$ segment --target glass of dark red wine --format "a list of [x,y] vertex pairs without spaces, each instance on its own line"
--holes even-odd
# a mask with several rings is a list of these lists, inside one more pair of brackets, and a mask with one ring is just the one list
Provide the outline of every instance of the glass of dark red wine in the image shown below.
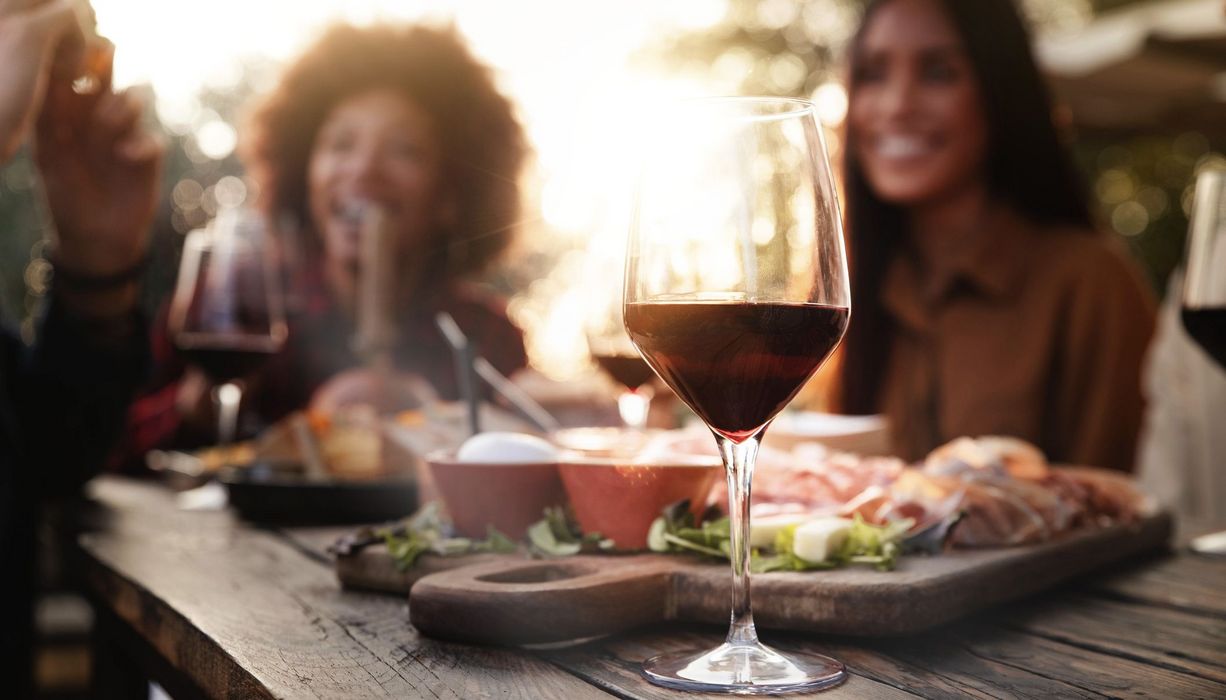
[[169,328],[178,349],[189,364],[201,370],[214,385],[213,395],[218,417],[218,439],[221,444],[232,442],[236,436],[238,411],[246,378],[250,376],[282,347],[287,334],[279,282],[263,218],[252,210],[228,209],[221,212],[207,229],[194,231],[186,237],[178,278],[169,316]]
[[726,467],[731,527],[732,601],[731,625],[724,643],[715,649],[652,658],[643,663],[645,677],[659,685],[688,690],[764,695],[818,689],[840,683],[846,675],[841,662],[814,654],[782,655],[759,642],[752,615],[749,572],[750,488],[759,444],[771,420],[788,404],[839,343],[849,320],[850,296],[839,208],[821,134],[811,102],[781,98],[722,98],[686,102],[656,123],[640,176],[627,259],[624,300],[625,329],[653,370],[711,429]]
[[1185,254],[1185,274],[1181,299],[1181,315],[1183,324],[1188,333],[1222,368],[1226,370],[1226,171],[1212,169],[1202,172],[1197,178],[1194,202]]
[[618,412],[624,427],[634,431],[645,429],[651,402],[655,391],[653,384],[655,374],[626,334],[619,303],[607,313],[595,313],[587,323],[586,338],[590,354],[597,366],[621,388],[618,397]]

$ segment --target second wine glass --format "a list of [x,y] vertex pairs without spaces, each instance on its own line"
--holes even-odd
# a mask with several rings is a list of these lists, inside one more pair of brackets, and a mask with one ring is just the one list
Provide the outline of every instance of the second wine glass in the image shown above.
[[655,388],[652,384],[655,374],[626,334],[619,303],[616,309],[609,309],[607,313],[594,315],[587,324],[586,337],[590,355],[600,369],[619,385],[618,411],[624,427],[638,432],[645,428]]
[[752,615],[749,568],[750,490],[758,446],[770,422],[792,399],[842,339],[849,318],[850,298],[839,210],[813,106],[809,102],[779,98],[731,98],[688,102],[660,119],[652,134],[638,191],[626,267],[624,303],[626,331],[655,371],[712,431],[726,467],[731,531],[732,597],[731,625],[724,644],[712,650],[646,660],[643,673],[654,683],[681,689],[742,694],[771,694],[820,688],[840,683],[846,675],[840,662],[813,654],[782,655],[759,642]]
[[1197,177],[1194,202],[1185,253],[1185,275],[1181,298],[1181,313],[1183,325],[1189,334],[1222,368],[1226,370],[1226,170],[1208,169]]
[[208,228],[190,233],[185,241],[178,279],[170,310],[169,327],[177,347],[189,363],[202,371],[214,385],[213,395],[218,417],[218,442],[225,445],[236,438],[238,413],[245,380],[281,348],[287,335],[278,274],[271,254],[266,227],[259,214],[245,210],[223,210]]

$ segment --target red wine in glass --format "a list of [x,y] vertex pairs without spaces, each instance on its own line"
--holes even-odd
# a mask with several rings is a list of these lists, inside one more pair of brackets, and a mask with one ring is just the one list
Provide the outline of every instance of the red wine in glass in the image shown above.
[[263,366],[279,350],[279,344],[270,339],[239,335],[232,337],[195,333],[180,333],[175,340],[178,349],[188,363],[201,369],[213,383],[219,384],[241,379],[252,374]]
[[652,384],[655,374],[626,334],[621,309],[620,294],[614,303],[608,296],[602,302],[616,306],[602,312],[596,311],[589,317],[586,332],[589,351],[593,360],[602,371],[622,387],[617,398],[618,413],[624,428],[639,434],[645,429],[655,388]]
[[263,220],[256,213],[227,210],[218,216],[209,230],[191,232],[185,241],[179,276],[170,311],[169,326],[178,348],[188,362],[203,371],[215,385],[214,396],[218,409],[218,432],[220,443],[234,440],[243,378],[251,375],[281,348],[287,333],[276,274],[268,251]]
[[1182,323],[1189,334],[1222,368],[1226,370],[1226,306],[1220,307],[1204,307],[1194,308],[1184,307],[1181,311]]
[[1181,297],[1181,315],[1183,324],[1188,333],[1221,367],[1226,368],[1226,170],[1208,169],[1198,174],[1186,247],[1184,281]]
[[598,366],[612,378],[627,389],[634,392],[653,379],[656,374],[638,352],[634,354],[611,354],[597,353],[592,356]]
[[849,316],[848,308],[809,303],[685,302],[646,302],[626,305],[626,324],[632,338],[667,384],[714,430],[737,443],[754,434],[784,408],[829,355],[843,335]]
[[[277,325],[271,315],[275,308],[269,305],[266,277],[262,271],[262,260],[250,252],[232,253],[222,269],[222,261],[211,248],[198,251],[189,299],[185,303],[180,328],[175,337],[176,346],[188,362],[201,370],[217,385],[242,379],[254,373],[280,349],[282,339],[275,329]],[[218,278],[223,275],[229,277],[224,284],[218,284]]]

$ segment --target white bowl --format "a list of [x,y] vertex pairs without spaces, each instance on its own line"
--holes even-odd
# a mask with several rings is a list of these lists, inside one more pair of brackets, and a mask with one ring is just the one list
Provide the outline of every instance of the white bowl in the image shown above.
[[797,411],[781,414],[768,431],[764,441],[765,446],[789,451],[800,443],[818,443],[831,449],[865,455],[889,455],[890,443],[888,424],[884,416],[878,415],[856,416]]

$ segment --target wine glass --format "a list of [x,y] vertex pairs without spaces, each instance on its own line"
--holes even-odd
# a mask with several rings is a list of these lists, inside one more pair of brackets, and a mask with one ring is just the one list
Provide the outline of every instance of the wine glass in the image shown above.
[[687,101],[645,131],[656,140],[649,147],[639,184],[626,265],[623,318],[629,335],[653,369],[712,431],[726,467],[731,527],[732,601],[731,625],[724,644],[712,650],[646,660],[643,670],[649,681],[672,688],[742,694],[772,694],[834,686],[846,677],[841,662],[815,654],[782,655],[759,642],[752,616],[749,573],[750,487],[759,444],[771,420],[786,406],[842,339],[849,318],[850,296],[839,209],[822,138],[811,102],[782,98],[723,98]]
[[1186,250],[1185,275],[1181,297],[1181,315],[1183,324],[1188,333],[1222,368],[1226,369],[1226,171],[1211,169],[1203,172],[1198,176]]
[[624,427],[638,432],[645,428],[651,403],[655,389],[652,385],[655,374],[626,334],[620,304],[615,304],[605,313],[597,313],[590,317],[586,327],[586,339],[591,357],[602,370],[621,387],[618,397],[618,411]]
[[278,275],[270,252],[267,232],[263,218],[250,210],[228,209],[220,212],[209,228],[191,232],[186,239],[169,316],[169,328],[178,349],[190,364],[198,368],[214,383],[213,396],[218,415],[218,439],[221,444],[231,443],[236,437],[238,412],[245,378],[261,367],[283,344],[287,334]]

